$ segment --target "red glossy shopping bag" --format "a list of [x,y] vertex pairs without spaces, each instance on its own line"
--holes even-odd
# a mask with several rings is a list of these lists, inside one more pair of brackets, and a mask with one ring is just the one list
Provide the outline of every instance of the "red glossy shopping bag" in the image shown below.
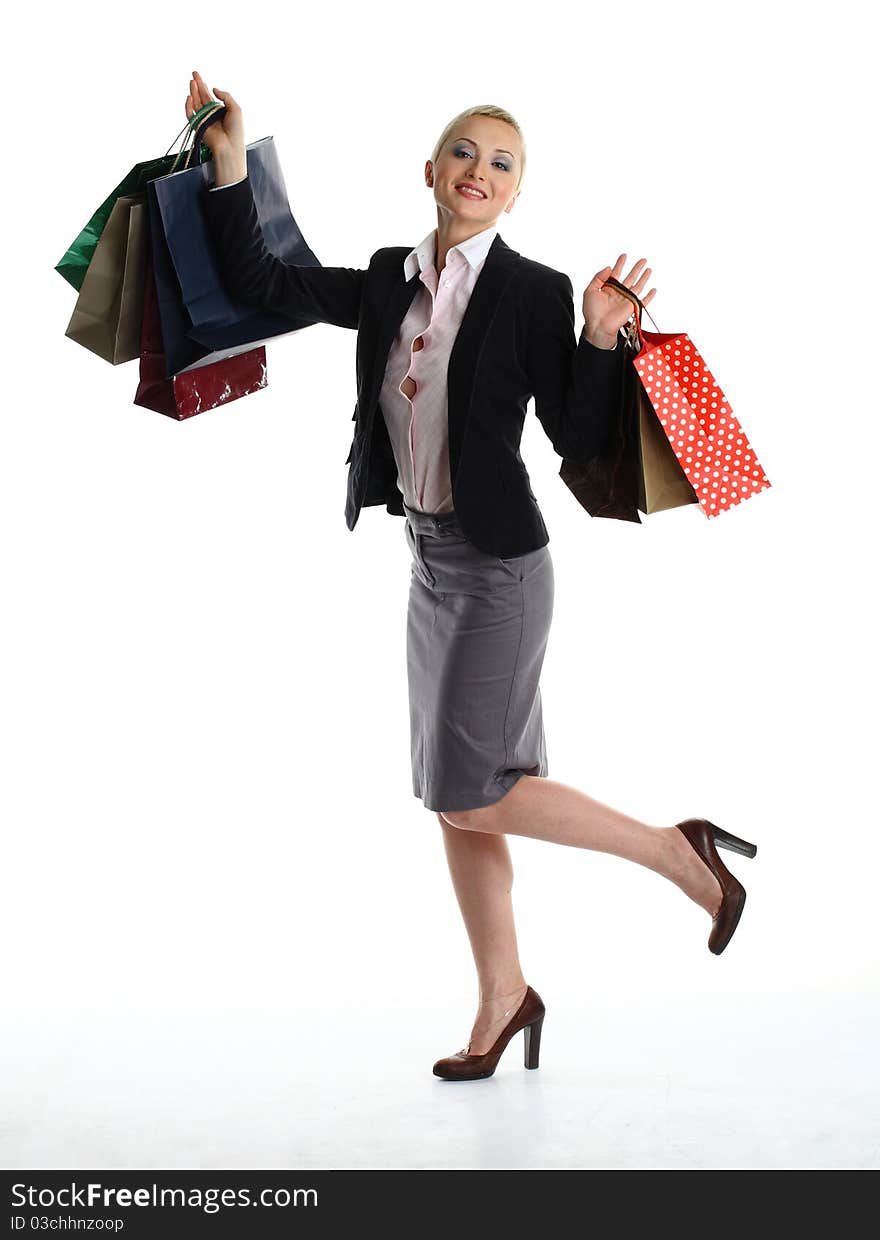
[[[740,423],[701,353],[686,332],[670,333],[650,332],[641,328],[640,304],[629,328],[641,347],[631,362],[677,460],[694,491],[703,514],[709,519],[772,486]],[[615,280],[608,281],[622,288]]]
[[143,312],[140,343],[140,376],[134,403],[179,420],[216,408],[266,387],[267,383],[266,351],[264,345],[167,377],[158,300],[153,272],[152,254],[147,250]]

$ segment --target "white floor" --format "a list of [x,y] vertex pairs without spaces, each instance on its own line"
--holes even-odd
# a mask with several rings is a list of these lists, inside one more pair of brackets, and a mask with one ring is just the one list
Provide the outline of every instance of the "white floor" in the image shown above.
[[880,1093],[877,1068],[880,1022],[871,996],[816,993],[779,998],[765,995],[715,996],[673,1007],[653,1000],[579,1011],[558,997],[547,1004],[540,1069],[530,1073],[522,1067],[522,1034],[513,1040],[492,1079],[448,1084],[430,1074],[434,1058],[463,1046],[466,1039],[437,1035],[438,1027],[459,1028],[458,1014],[389,1008],[377,994],[374,1008],[312,1012],[245,1011],[209,995],[159,1016],[148,1009],[74,1019],[60,1011],[54,1031],[20,1024],[4,1033],[4,1094],[0,1132],[0,1162],[6,1169],[631,1168],[880,1168]]

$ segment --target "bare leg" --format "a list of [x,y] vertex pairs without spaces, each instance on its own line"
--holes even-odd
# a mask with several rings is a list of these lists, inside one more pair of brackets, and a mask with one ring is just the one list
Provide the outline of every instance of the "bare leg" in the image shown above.
[[519,961],[511,897],[513,869],[505,834],[514,834],[612,854],[648,867],[672,881],[713,916],[718,912],[722,897],[721,886],[676,827],[657,827],[639,821],[567,785],[549,779],[524,775],[499,802],[480,809],[439,814],[451,876],[470,941],[479,978],[480,1004],[467,1050],[478,1055],[488,1050],[525,994],[526,984]]
[[567,845],[610,853],[638,863],[659,873],[673,882],[714,917],[723,898],[720,885],[680,831],[673,827],[658,827],[645,824],[567,785],[546,778],[523,775],[501,800],[487,807],[454,813],[444,813],[445,821],[465,832],[520,835]]
[[489,1049],[525,995],[526,984],[519,961],[511,895],[513,870],[508,844],[503,835],[464,830],[451,826],[441,813],[437,815],[443,829],[445,851],[456,895],[469,938],[478,976],[479,988],[479,1005],[468,1048],[470,1053],[481,1054]]

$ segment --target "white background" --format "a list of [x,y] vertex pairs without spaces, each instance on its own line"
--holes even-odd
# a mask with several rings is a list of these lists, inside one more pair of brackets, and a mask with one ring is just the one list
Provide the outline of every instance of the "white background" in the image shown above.
[[[13,110],[4,210],[6,311],[2,466],[4,982],[0,1159],[6,1168],[878,1167],[878,1150],[875,507],[877,461],[875,200],[867,193],[876,151],[867,92],[875,40],[867,5],[515,4],[453,11],[414,5],[239,6],[218,1],[209,7],[90,5],[16,11],[4,93]],[[755,861],[726,855],[750,896],[738,934],[722,958],[708,952],[709,916],[656,874],[613,857],[511,837],[522,967],[547,1004],[540,1071],[526,1074],[517,1037],[491,1080],[456,1087],[431,1076],[432,1061],[465,1045],[476,1008],[477,984],[435,817],[411,794],[405,656],[409,556],[402,519],[372,506],[349,533],[343,516],[356,334],[320,324],[269,345],[267,390],[181,423],[133,405],[138,363],[113,367],[64,336],[76,293],[52,268],[93,211],[134,163],[164,153],[184,123],[184,99],[194,67],[243,105],[248,141],[274,134],[294,216],[322,264],[364,266],[379,245],[415,244],[437,220],[423,165],[446,121],[466,105],[498,102],[524,126],[529,163],[521,197],[499,228],[507,244],[572,276],[578,317],[584,284],[622,251],[654,268],[652,314],[661,331],[688,331],[722,385],[773,486],[712,521],[693,505],[629,523],[589,519],[557,476],[559,461],[531,410],[521,446],[550,534],[556,577],[555,616],[542,679],[550,775],[657,826],[702,815],[759,844]]]

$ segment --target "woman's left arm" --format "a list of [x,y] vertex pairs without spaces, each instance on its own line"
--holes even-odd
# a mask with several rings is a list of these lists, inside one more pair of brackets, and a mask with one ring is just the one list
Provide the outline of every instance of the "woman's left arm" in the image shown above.
[[614,268],[607,267],[596,273],[583,295],[584,328],[576,341],[574,329],[573,286],[568,276],[558,272],[555,279],[542,281],[535,294],[527,348],[527,368],[535,401],[536,413],[557,454],[576,463],[585,463],[603,451],[618,408],[624,351],[616,335],[632,314],[632,303],[625,295],[603,285],[611,274],[638,294],[644,306],[655,296],[656,288],[642,298],[641,293],[651,268],[635,276],[644,259],[639,261],[624,281],[621,276],[625,255],[620,255]]

